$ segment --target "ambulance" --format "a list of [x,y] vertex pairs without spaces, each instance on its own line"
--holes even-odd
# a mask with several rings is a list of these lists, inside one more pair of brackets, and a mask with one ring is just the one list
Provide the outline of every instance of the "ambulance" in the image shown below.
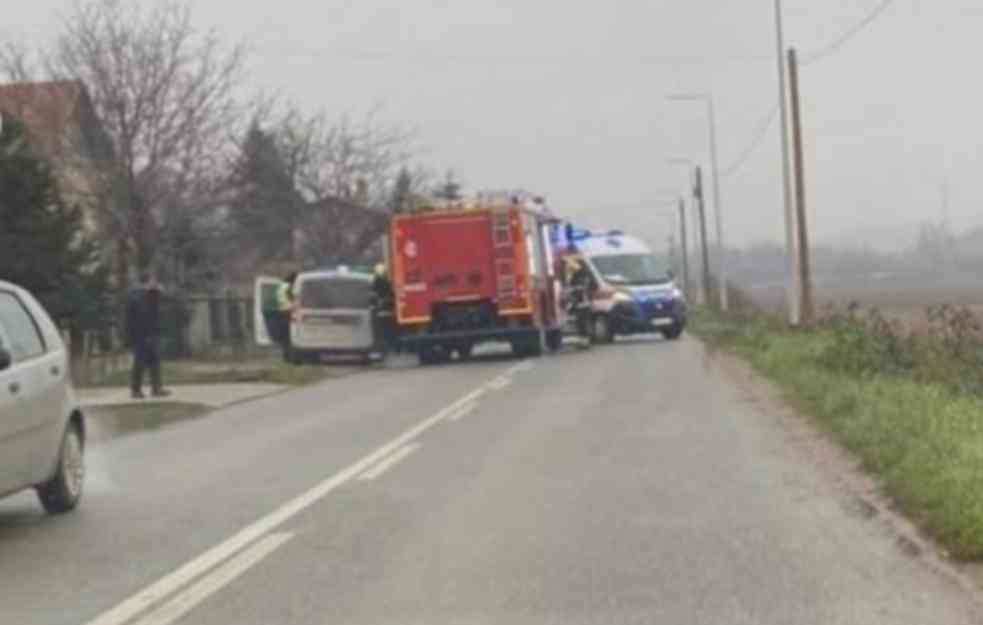
[[588,230],[579,230],[568,224],[554,235],[557,249],[563,250],[563,258],[573,256],[587,267],[589,283],[587,287],[591,311],[591,338],[596,343],[612,343],[616,337],[646,333],[658,333],[668,340],[676,340],[682,335],[687,323],[687,303],[672,274],[643,241],[617,230],[596,233]]

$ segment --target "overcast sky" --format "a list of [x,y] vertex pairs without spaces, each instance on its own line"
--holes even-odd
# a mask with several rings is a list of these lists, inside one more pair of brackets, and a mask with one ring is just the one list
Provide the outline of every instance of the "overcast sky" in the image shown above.
[[[217,25],[229,39],[248,38],[255,46],[252,81],[308,105],[338,111],[360,111],[382,103],[389,117],[418,127],[429,165],[456,170],[469,187],[522,187],[546,194],[555,209],[596,226],[622,227],[662,241],[673,222],[655,215],[660,197],[686,187],[686,171],[665,164],[669,157],[688,157],[709,164],[706,115],[701,105],[666,102],[665,95],[678,91],[713,91],[717,106],[721,170],[739,158],[778,99],[772,0],[614,0],[575,3],[568,0],[281,0],[259,4],[237,0],[195,0],[196,16],[203,26]],[[983,225],[980,206],[983,171],[980,60],[983,49],[983,4],[978,0],[896,0],[880,18],[831,56],[802,69],[810,215],[817,239],[907,244],[918,221],[941,219],[941,181],[950,181],[951,223],[958,230]],[[722,180],[725,233],[733,245],[783,237],[778,124],[774,123],[760,146],[740,170]],[[787,40],[806,56],[834,41],[883,0],[785,0]],[[70,5],[66,0],[30,0],[7,12],[0,31],[44,40],[57,29],[57,15]]]

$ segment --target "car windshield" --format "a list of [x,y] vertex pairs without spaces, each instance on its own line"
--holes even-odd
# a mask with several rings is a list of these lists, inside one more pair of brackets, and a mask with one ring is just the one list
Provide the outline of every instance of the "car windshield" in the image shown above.
[[671,281],[655,257],[650,254],[623,254],[619,255],[598,256],[591,258],[592,262],[604,280],[612,284],[633,285],[644,285],[665,283]]
[[300,297],[300,305],[304,308],[324,309],[339,308],[351,308],[362,309],[370,307],[371,301],[371,285],[363,280],[348,278],[325,277],[305,280],[301,282]]

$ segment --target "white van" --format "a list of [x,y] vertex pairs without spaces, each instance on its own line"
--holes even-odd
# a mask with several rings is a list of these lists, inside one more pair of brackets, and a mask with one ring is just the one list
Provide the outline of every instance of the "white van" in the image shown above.
[[684,297],[667,268],[663,266],[645,243],[640,240],[617,231],[600,234],[588,234],[575,239],[576,251],[586,262],[590,270],[594,288],[591,296],[593,316],[592,338],[599,342],[612,342],[615,336],[658,332],[668,340],[679,339],[687,324],[687,305]]
[[[298,274],[293,287],[294,304],[291,318],[289,359],[294,363],[318,362],[325,356],[358,356],[366,363],[378,357],[374,328],[373,276],[367,273],[350,271],[342,267],[334,270],[305,271]],[[256,287],[256,341],[262,345],[272,344],[263,316],[263,308],[269,308],[280,281],[273,278],[259,278]]]

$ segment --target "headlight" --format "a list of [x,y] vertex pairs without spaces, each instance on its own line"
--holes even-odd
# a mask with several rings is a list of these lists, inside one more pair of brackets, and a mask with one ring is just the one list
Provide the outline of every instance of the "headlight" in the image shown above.
[[628,294],[620,291],[616,291],[613,295],[613,301],[616,303],[630,303],[634,301],[632,297]]
[[684,298],[682,291],[678,288],[674,287],[671,293],[671,297],[674,299],[679,300],[683,300]]

